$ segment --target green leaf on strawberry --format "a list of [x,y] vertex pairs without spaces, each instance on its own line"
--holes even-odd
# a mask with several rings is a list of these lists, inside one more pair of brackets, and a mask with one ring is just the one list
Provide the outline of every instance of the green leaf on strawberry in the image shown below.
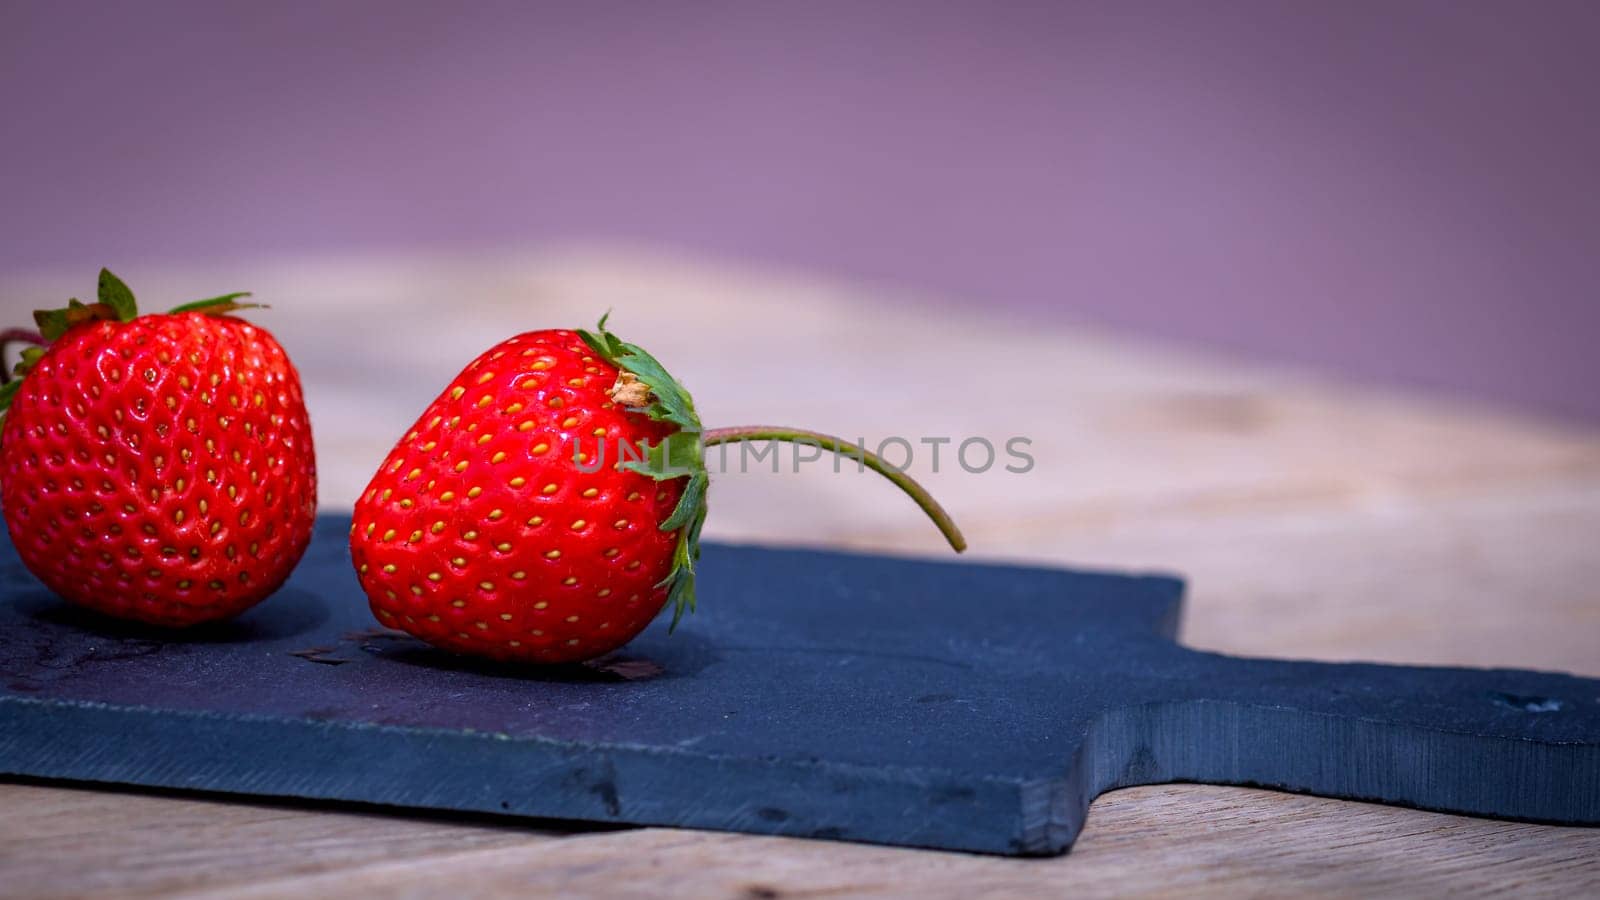
[[195,312],[210,315],[219,315],[242,309],[267,308],[267,304],[253,303],[240,303],[239,299],[252,296],[251,292],[235,292],[216,297],[189,302],[173,308],[168,312],[175,314],[190,312]]
[[69,300],[66,307],[37,310],[32,314],[44,341],[57,341],[69,328],[87,321],[104,320],[127,322],[137,317],[137,303],[131,290],[119,277],[102,267],[98,280],[96,304],[85,304],[75,298]]
[[595,332],[578,328],[578,335],[608,362],[623,372],[630,373],[648,388],[648,402],[636,408],[654,420],[672,422],[685,432],[699,433],[702,427],[689,392],[649,353],[637,345],[625,342],[605,329],[608,313],[600,319]]
[[137,306],[134,295],[126,284],[106,268],[102,268],[99,274],[97,299],[112,311],[118,321],[125,322],[130,321],[138,315]]
[[66,307],[34,311],[33,316],[41,334],[46,341],[53,341],[59,338],[72,327],[84,322],[103,319],[118,319],[116,311],[104,303],[85,304],[73,297]]
[[668,587],[668,603],[674,608],[672,628],[676,627],[684,612],[696,609],[695,566],[700,556],[699,537],[707,512],[705,500],[709,479],[704,463],[701,438],[702,426],[688,390],[642,347],[623,341],[605,328],[609,313],[600,318],[595,331],[576,330],[584,342],[622,374],[610,393],[614,402],[648,418],[677,425],[680,431],[645,449],[644,460],[622,462],[621,468],[634,471],[659,481],[684,478],[689,480],[673,513],[658,526],[663,532],[680,532],[672,569],[657,586]]

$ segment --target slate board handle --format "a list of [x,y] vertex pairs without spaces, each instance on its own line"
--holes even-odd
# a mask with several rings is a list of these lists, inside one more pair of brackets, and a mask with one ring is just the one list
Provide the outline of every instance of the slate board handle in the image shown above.
[[1113,787],[1177,781],[1260,786],[1323,796],[1374,801],[1442,811],[1564,824],[1600,824],[1600,681],[1559,674],[1512,670],[1461,669],[1240,659],[1182,649],[1176,676],[1190,683],[1184,691],[1165,690],[1175,699],[1121,708],[1101,717],[1094,730],[1094,794]]

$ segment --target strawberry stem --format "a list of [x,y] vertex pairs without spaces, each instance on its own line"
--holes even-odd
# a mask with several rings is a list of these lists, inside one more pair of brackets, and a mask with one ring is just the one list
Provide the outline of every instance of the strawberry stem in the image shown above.
[[4,365],[5,354],[12,343],[26,343],[35,346],[43,346],[47,343],[45,339],[39,332],[22,328],[10,328],[0,331],[0,384],[8,383],[12,376],[11,370]]
[[839,455],[858,458],[865,466],[882,475],[897,486],[914,501],[935,524],[953,549],[959,553],[966,549],[966,540],[950,516],[925,488],[904,472],[890,465],[881,457],[856,444],[850,443],[840,438],[808,430],[770,426],[740,426],[706,430],[702,436],[703,445],[707,447],[730,443],[753,441],[779,441],[816,446]]

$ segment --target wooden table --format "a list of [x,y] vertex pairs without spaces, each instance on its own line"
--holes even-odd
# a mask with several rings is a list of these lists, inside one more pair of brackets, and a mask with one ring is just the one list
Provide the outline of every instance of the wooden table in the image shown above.
[[[390,443],[467,358],[519,329],[589,323],[609,307],[618,332],[651,348],[693,389],[707,424],[794,423],[853,437],[1031,437],[1032,473],[970,475],[944,457],[938,476],[916,466],[970,535],[973,557],[1181,570],[1193,580],[1185,634],[1189,644],[1238,654],[1559,669],[1600,677],[1600,434],[1429,398],[1331,383],[1306,374],[1074,327],[1042,325],[930,298],[612,248],[572,247],[498,256],[306,260],[169,272],[124,272],[149,305],[248,286],[276,308],[252,315],[279,335],[301,367],[312,403],[325,509],[347,508]],[[596,830],[14,782],[0,785],[0,893],[11,895],[158,893],[363,896],[375,892],[715,896],[1293,893],[1479,893],[1492,889],[1570,896],[1600,891],[1600,830],[1515,824],[1244,789],[1178,785],[1119,790],[1096,801],[1077,847],[1061,859],[1014,860],[802,840],[653,829]],[[717,478],[708,537],[940,554],[938,535],[888,484],[825,466]],[[48,298],[89,285],[90,272],[0,283],[0,296]]]

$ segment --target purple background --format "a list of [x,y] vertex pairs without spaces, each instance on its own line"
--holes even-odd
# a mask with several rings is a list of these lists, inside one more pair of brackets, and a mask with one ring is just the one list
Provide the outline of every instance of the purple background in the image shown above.
[[140,266],[314,251],[513,246],[536,240],[621,238],[895,283],[1043,318],[1075,316],[1327,366],[1355,376],[1434,387],[1600,421],[1600,2],[1542,2],[790,3],[94,3],[0,1],[0,271],[114,266],[134,280]]

